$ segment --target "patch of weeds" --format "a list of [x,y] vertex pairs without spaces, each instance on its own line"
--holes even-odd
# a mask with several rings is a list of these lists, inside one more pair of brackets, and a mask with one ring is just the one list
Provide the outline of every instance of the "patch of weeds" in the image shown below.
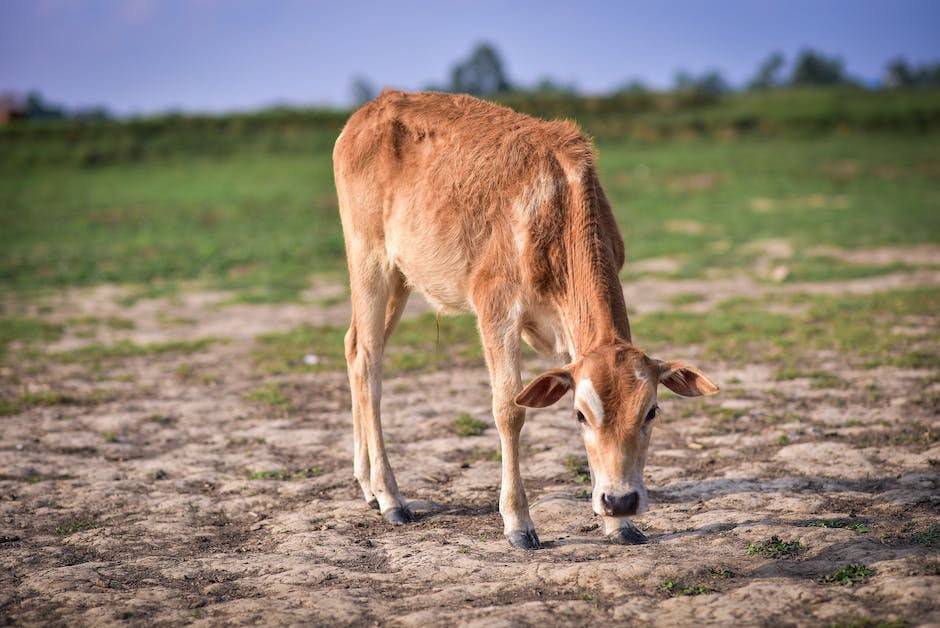
[[793,368],[784,368],[777,371],[774,376],[774,381],[782,381],[798,379],[809,379],[813,380],[810,385],[813,388],[819,389],[832,388],[844,388],[847,384],[843,379],[832,373],[820,370],[804,371]]
[[704,301],[705,297],[703,295],[695,293],[680,293],[669,298],[668,301],[673,306],[679,307]]
[[61,339],[64,330],[62,325],[51,323],[37,319],[13,317],[9,318],[0,318],[0,356],[4,352],[8,344],[15,341],[26,343],[44,343],[53,342]]
[[576,483],[583,484],[589,483],[591,480],[589,465],[586,456],[568,455],[565,460],[566,466],[566,470],[573,476]]
[[488,425],[487,423],[476,418],[469,414],[464,413],[453,422],[453,426],[459,436],[465,437],[470,436],[477,436],[483,434]]
[[112,316],[106,319],[105,323],[107,327],[113,330],[128,330],[136,328],[136,324],[133,320]]
[[[421,370],[455,365],[479,363],[482,357],[475,320],[472,316],[466,315],[438,319],[432,313],[402,320],[392,334],[384,355],[386,373]],[[346,365],[344,339],[347,330],[345,326],[305,326],[296,327],[290,331],[257,336],[259,349],[254,352],[255,361],[261,373],[318,372],[344,369]],[[306,355],[316,356],[316,360],[305,360]]]
[[747,555],[760,555],[766,558],[777,559],[787,558],[797,554],[806,548],[801,541],[785,541],[776,536],[772,536],[768,541],[762,544],[749,544],[747,551]]
[[469,466],[474,463],[480,461],[493,461],[498,462],[502,461],[500,449],[487,449],[481,448],[473,451],[465,465]]
[[96,529],[100,527],[99,523],[93,520],[88,520],[84,521],[74,521],[62,526],[57,526],[55,529],[55,533],[59,535],[67,535],[78,532],[92,529]]
[[581,600],[587,602],[592,602],[596,599],[595,598],[592,594],[585,594],[581,596]]
[[163,326],[171,326],[194,325],[198,322],[195,318],[173,316],[160,311],[156,316],[156,320]]
[[869,577],[875,573],[875,570],[863,564],[849,564],[837,569],[833,573],[819,578],[818,581],[821,584],[832,584],[847,585],[859,583],[866,581]]
[[[940,369],[940,353],[923,348],[940,332],[940,324],[927,325],[922,332],[910,334],[875,333],[896,324],[901,326],[911,317],[933,317],[940,308],[940,288],[921,288],[880,292],[866,295],[792,295],[789,303],[801,306],[803,310],[790,314],[768,312],[767,307],[773,297],[756,299],[736,298],[723,301],[706,312],[675,311],[659,312],[636,317],[635,327],[651,350],[656,350],[657,346],[702,345],[705,358],[744,361],[761,354],[766,362],[788,365],[792,368],[780,374],[783,379],[797,374],[793,367],[804,354],[827,351],[854,356],[860,365],[874,367],[883,365],[910,368]],[[844,385],[830,376],[815,372],[820,387]]]
[[[317,326],[303,325],[286,332],[279,332],[260,335],[256,338],[259,348],[252,353],[258,370],[266,374],[277,374],[293,372],[316,372],[345,369],[345,358],[344,339],[347,328],[339,326]],[[304,360],[307,355],[316,355],[317,361]]]
[[116,304],[123,307],[131,307],[141,300],[162,298],[175,297],[179,294],[179,289],[177,284],[173,282],[168,282],[152,281],[145,285],[131,291],[124,295],[115,299]]
[[116,443],[119,439],[117,433],[110,431],[106,431],[101,433],[102,438],[109,443]]
[[579,489],[575,494],[576,498],[588,499],[592,497],[592,491],[585,489]]
[[822,520],[814,520],[803,524],[807,527],[834,528],[847,528],[862,533],[867,533],[871,530],[870,526],[864,523],[845,519],[826,519]]
[[231,447],[240,446],[245,446],[251,444],[264,444],[266,440],[262,437],[258,437],[250,438],[246,436],[237,437],[231,436],[227,440],[227,445]]
[[271,383],[260,387],[251,392],[244,395],[244,399],[262,402],[268,404],[282,412],[288,411],[291,407],[291,402],[283,393],[277,383]]
[[780,446],[785,446],[790,444],[791,443],[791,439],[785,434],[781,434],[777,439],[776,443]]
[[900,263],[894,263],[881,265],[865,264],[856,264],[830,257],[804,257],[792,263],[789,267],[790,273],[787,277],[786,282],[807,282],[857,279],[910,270],[914,267]]
[[310,467],[299,471],[281,470],[253,470],[249,468],[243,469],[247,480],[264,480],[269,479],[283,481],[297,480],[315,477],[323,473],[323,469],[319,467]]
[[457,552],[463,554],[467,554],[471,551],[468,547],[462,546],[458,548]]
[[912,534],[910,538],[915,542],[926,546],[935,548],[940,547],[940,523],[935,523],[922,532]]
[[688,585],[683,583],[669,580],[660,585],[660,589],[673,596],[685,596],[700,595],[715,592],[715,589],[705,585]]
[[708,568],[708,573],[713,576],[720,578],[736,578],[739,574],[731,569],[727,567],[723,566],[712,566]]
[[188,341],[172,341],[157,343],[140,344],[125,340],[109,345],[90,345],[74,350],[49,355],[64,363],[93,363],[108,359],[117,359],[171,353],[191,354],[202,350],[209,346],[223,340],[215,338],[204,338]]

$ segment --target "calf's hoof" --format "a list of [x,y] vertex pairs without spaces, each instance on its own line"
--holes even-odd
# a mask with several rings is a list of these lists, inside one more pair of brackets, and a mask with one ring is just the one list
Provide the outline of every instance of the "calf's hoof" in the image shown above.
[[513,530],[506,535],[512,547],[529,550],[541,549],[541,545],[537,533],[534,531]]
[[627,545],[635,545],[647,543],[647,537],[634,525],[631,523],[628,525],[620,528],[606,536],[612,544]]
[[405,506],[401,507],[391,508],[382,513],[387,521],[395,525],[401,525],[413,522],[415,521],[415,517],[409,507]]

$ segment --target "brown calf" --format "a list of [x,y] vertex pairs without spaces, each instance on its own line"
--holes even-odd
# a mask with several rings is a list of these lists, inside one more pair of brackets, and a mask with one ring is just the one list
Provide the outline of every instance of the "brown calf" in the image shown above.
[[[387,91],[352,115],[334,148],[334,171],[350,272],[352,316],[346,347],[354,424],[354,472],[367,502],[376,503],[389,522],[404,523],[414,519],[405,499],[401,496],[385,452],[380,421],[382,353],[411,291],[416,289],[440,312],[472,311],[476,315],[491,380],[493,412],[501,441],[502,471],[500,506],[507,538],[514,547],[539,548],[519,469],[519,437],[527,408],[551,406],[569,390],[575,390],[574,404],[593,477],[593,510],[605,520],[605,533],[616,543],[641,543],[645,538],[626,517],[645,511],[649,503],[642,477],[660,382],[684,397],[715,393],[718,389],[700,370],[682,363],[653,360],[631,343],[630,329],[618,273],[624,261],[624,245],[596,172],[592,145],[572,123],[537,120],[468,96]],[[542,353],[568,357],[569,365],[543,373],[523,389],[520,374],[520,338]]]

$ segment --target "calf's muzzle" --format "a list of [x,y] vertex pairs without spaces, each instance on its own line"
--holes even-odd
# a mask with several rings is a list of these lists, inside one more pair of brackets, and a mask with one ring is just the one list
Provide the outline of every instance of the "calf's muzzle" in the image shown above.
[[613,495],[605,493],[601,495],[601,500],[603,507],[605,516],[618,517],[624,517],[636,514],[639,501],[639,496],[636,490],[622,495]]

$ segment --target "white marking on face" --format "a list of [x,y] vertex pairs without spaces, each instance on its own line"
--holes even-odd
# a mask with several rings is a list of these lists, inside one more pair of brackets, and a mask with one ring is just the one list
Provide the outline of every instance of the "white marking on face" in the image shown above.
[[583,379],[578,384],[576,391],[576,401],[585,405],[581,408],[589,409],[591,414],[599,427],[604,422],[604,407],[590,379]]
[[634,371],[636,379],[639,381],[646,383],[649,381],[648,377],[644,374],[639,371],[639,369],[635,369]]

